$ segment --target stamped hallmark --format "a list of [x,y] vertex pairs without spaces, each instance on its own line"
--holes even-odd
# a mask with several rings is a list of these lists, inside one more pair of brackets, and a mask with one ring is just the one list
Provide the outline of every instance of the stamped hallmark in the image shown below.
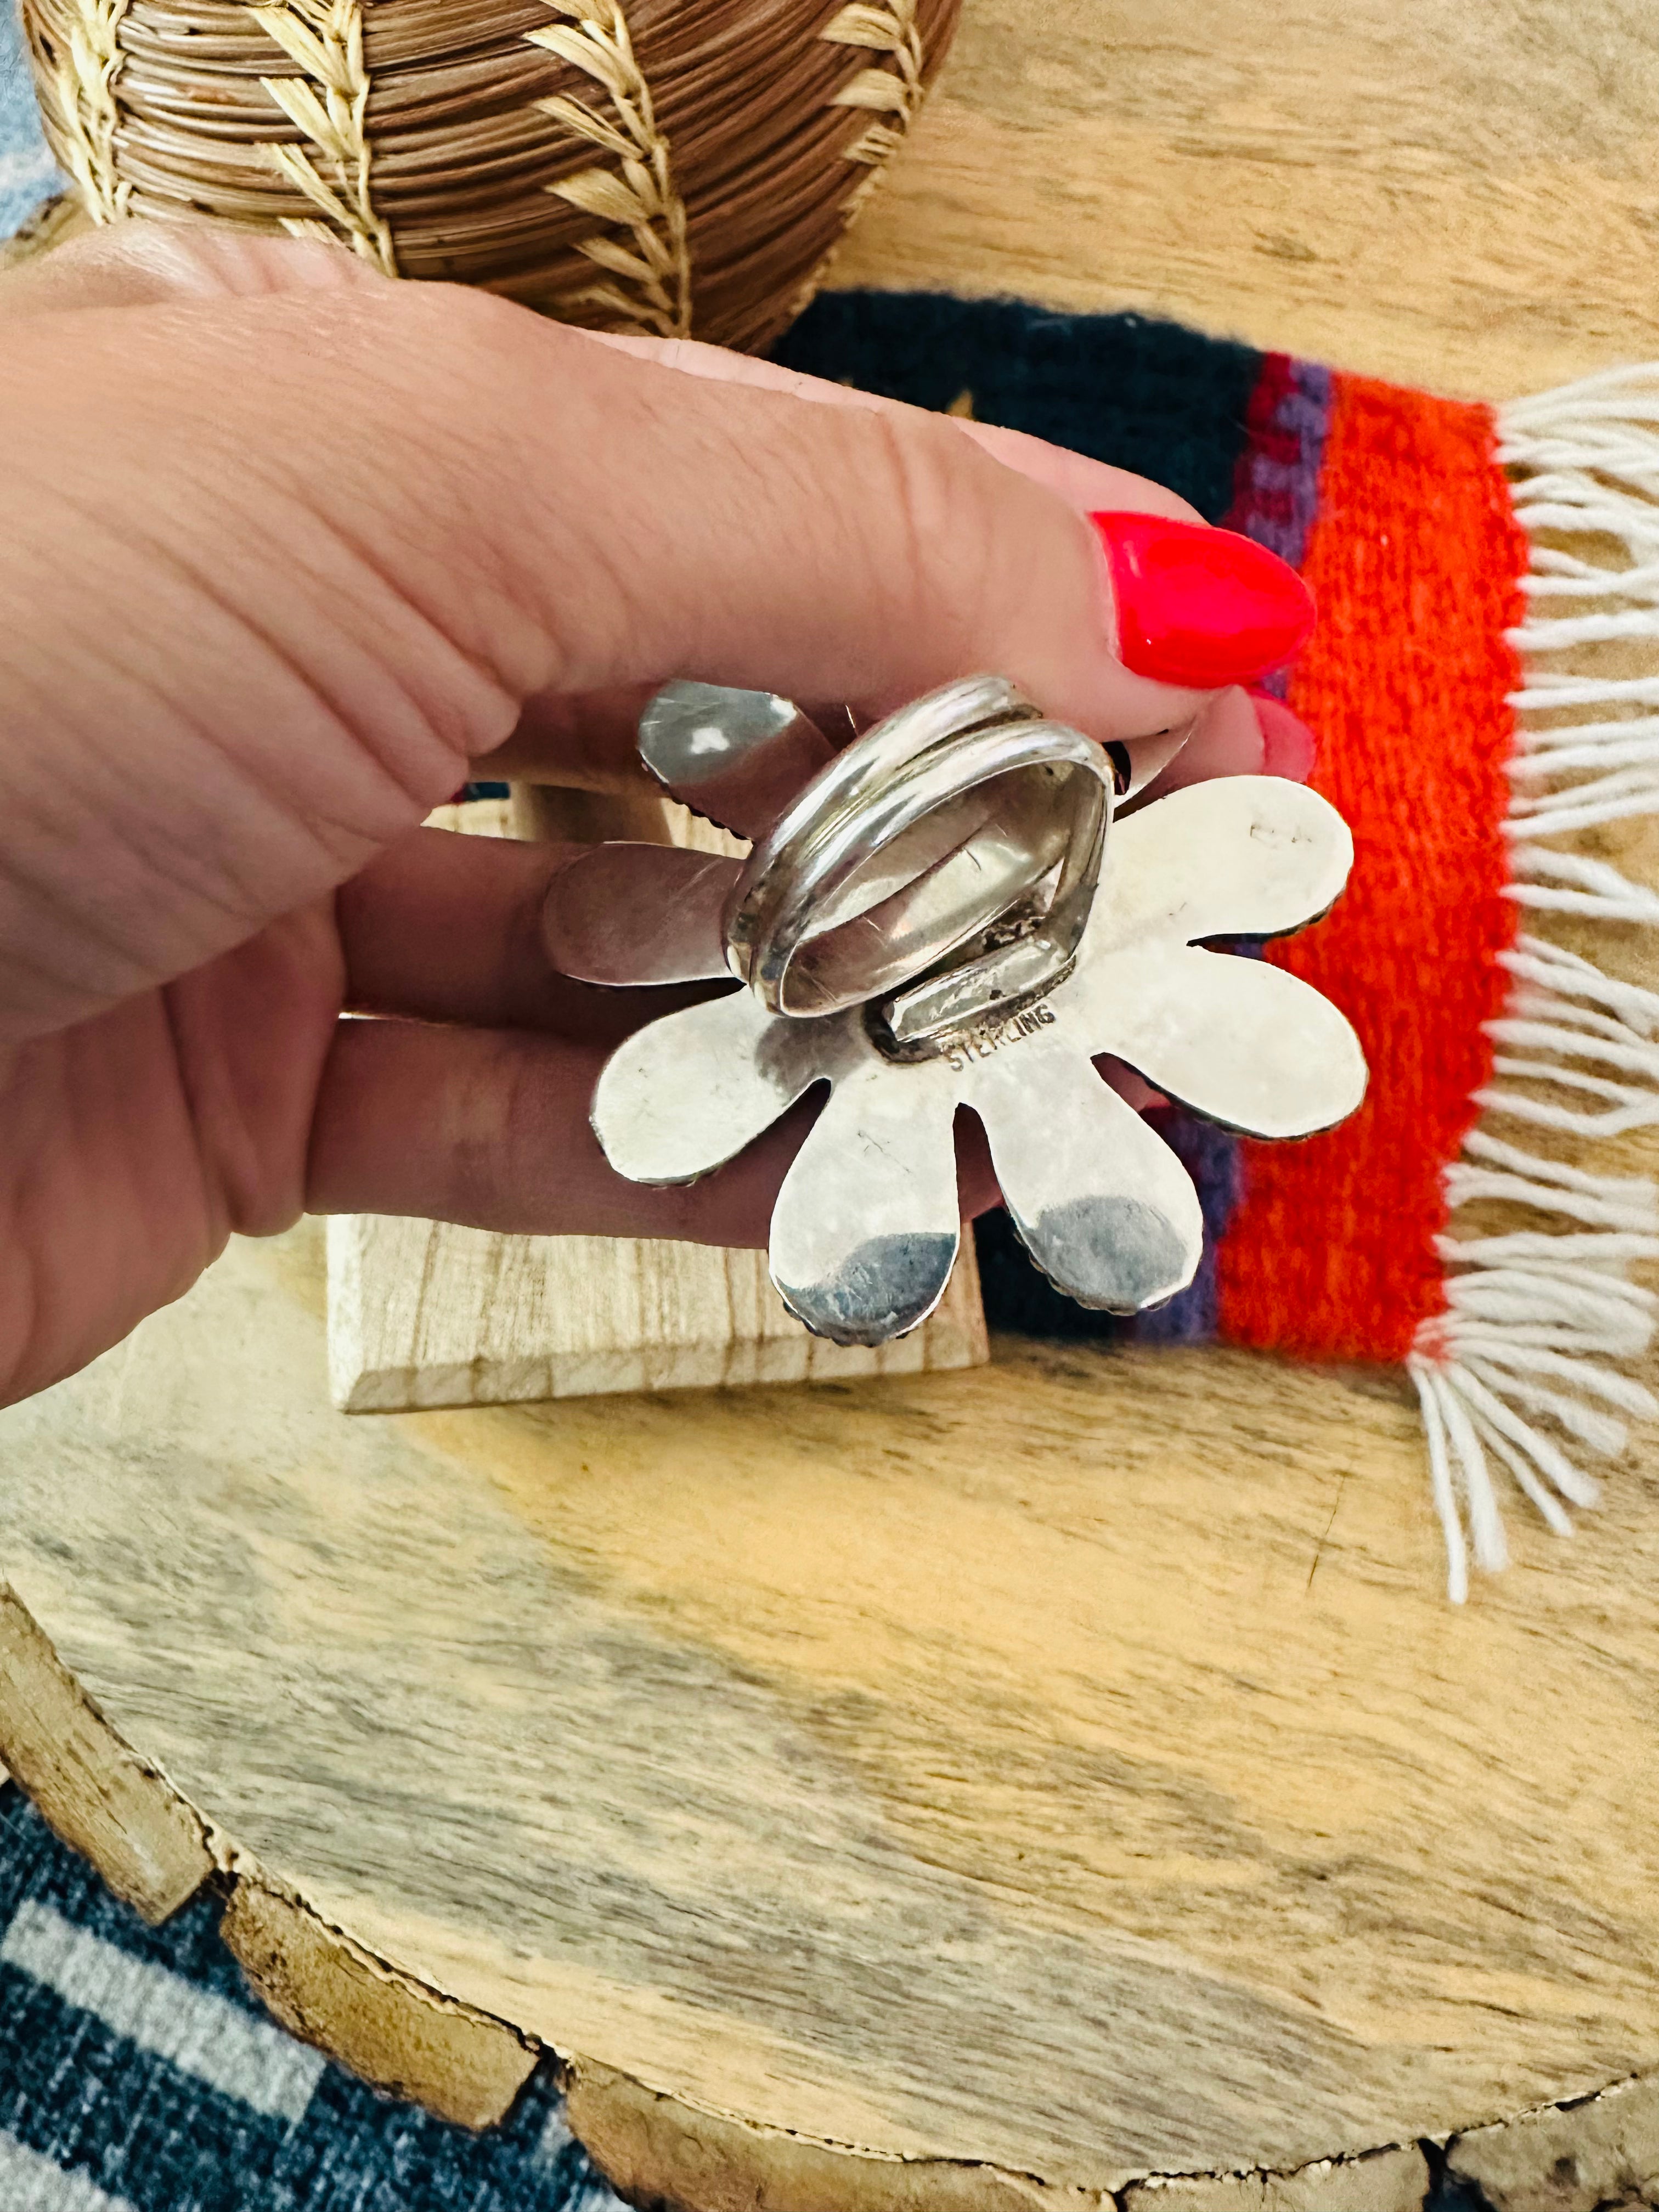
[[1046,1001],[1037,1001],[996,1024],[981,1025],[954,1040],[943,1054],[952,1072],[963,1073],[975,1061],[984,1060],[1005,1046],[1036,1034],[1055,1021],[1054,1012]]

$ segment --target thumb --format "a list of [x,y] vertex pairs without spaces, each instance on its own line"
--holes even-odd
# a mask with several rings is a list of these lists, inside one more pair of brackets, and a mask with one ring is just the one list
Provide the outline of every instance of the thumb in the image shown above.
[[[495,298],[440,286],[369,284],[9,319],[0,345],[0,406],[32,434],[0,488],[0,597],[31,611],[6,629],[15,666],[0,814],[30,823],[28,869],[0,875],[0,944],[35,932],[20,967],[79,1012],[198,963],[348,878],[461,781],[466,763],[502,742],[530,695],[594,692],[679,675],[881,710],[960,675],[989,670],[1014,679],[1048,710],[1107,740],[1188,720],[1205,693],[1285,657],[1306,619],[1307,597],[1289,571],[1242,539],[1162,519],[1118,515],[1102,533],[1056,492],[1007,468],[937,417],[814,404],[789,392],[690,377],[592,342]],[[1179,562],[1160,568],[1147,530],[1243,550],[1257,566],[1183,616]]]

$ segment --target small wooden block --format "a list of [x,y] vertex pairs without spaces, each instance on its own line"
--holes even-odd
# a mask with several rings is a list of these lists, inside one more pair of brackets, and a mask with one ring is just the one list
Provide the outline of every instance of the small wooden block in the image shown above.
[[[787,1310],[769,1282],[764,1254],[647,1240],[512,1236],[409,1218],[341,1215],[328,1224],[329,1365],[333,1402],[347,1412],[380,1412],[534,1401],[611,1393],[911,1374],[984,1364],[989,1355],[971,1238],[937,1312],[909,1335],[878,1349],[839,1346],[812,1335]],[[746,848],[682,809],[648,797],[619,803],[597,794],[520,791],[511,799],[439,810],[433,824],[477,835],[640,836],[653,830],[660,841],[733,854]]]
[[349,1216],[329,1223],[330,1374],[334,1402],[348,1413],[544,1400],[609,1393],[908,1374],[982,1364],[989,1355],[971,1243],[968,1243],[940,1309],[916,1332],[875,1350],[839,1346],[811,1335],[786,1310],[767,1277],[765,1255],[651,1241],[516,1237],[410,1219]]

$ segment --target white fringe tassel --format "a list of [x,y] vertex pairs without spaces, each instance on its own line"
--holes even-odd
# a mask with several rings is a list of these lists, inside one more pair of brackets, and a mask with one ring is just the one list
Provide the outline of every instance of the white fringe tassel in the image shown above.
[[[1422,1406],[1434,1500],[1445,1540],[1450,1599],[1467,1598],[1469,1565],[1496,1571],[1509,1560],[1492,1463],[1496,1462],[1557,1534],[1571,1534],[1568,1505],[1593,1506],[1598,1486],[1541,1423],[1589,1453],[1612,1457],[1627,1447],[1626,1417],[1659,1418],[1659,1404],[1640,1383],[1602,1362],[1637,1357],[1650,1344],[1659,1297],[1629,1280],[1632,1262],[1659,1260],[1659,1192],[1651,1180],[1596,1176],[1490,1134],[1483,1119],[1446,1175],[1448,1202],[1505,1200],[1555,1218],[1560,1228],[1438,1241],[1447,1274],[1447,1312],[1424,1325],[1407,1364]],[[1539,658],[1618,638],[1659,642],[1659,364],[1608,372],[1509,407],[1499,416],[1501,462],[1523,473],[1514,489],[1515,511],[1533,539],[1527,621],[1511,637],[1528,664],[1524,688],[1512,696],[1520,722],[1510,815],[1514,899],[1523,909],[1585,915],[1609,924],[1659,925],[1659,894],[1601,861],[1540,842],[1659,809],[1659,675],[1613,680],[1553,672]],[[1494,1081],[1475,1097],[1484,1115],[1582,1139],[1659,1125],[1659,993],[1617,979],[1577,955],[1523,932],[1504,960],[1514,982],[1504,1018],[1492,1024]],[[1559,532],[1613,541],[1605,562],[1538,543]]]

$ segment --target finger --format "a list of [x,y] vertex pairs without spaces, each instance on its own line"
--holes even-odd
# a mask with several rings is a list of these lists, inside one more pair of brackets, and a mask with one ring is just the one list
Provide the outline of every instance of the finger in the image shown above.
[[264,235],[214,227],[136,220],[84,234],[46,254],[20,264],[0,281],[0,312],[13,314],[70,312],[83,308],[143,307],[173,301],[255,296],[276,293],[347,289],[385,281],[372,266],[343,246],[320,240]]
[[[49,258],[27,264],[3,293],[4,305],[19,313],[333,289],[382,282],[369,264],[332,241],[247,235],[218,229],[138,222],[83,236]],[[497,774],[557,773],[562,781],[603,789],[639,781],[630,741],[650,687],[638,685],[625,692],[576,702],[532,702],[516,735],[490,761]],[[1058,493],[1079,510],[1130,507],[1194,519],[1196,512],[1166,487],[999,426],[958,421],[955,426],[1006,465]],[[782,392],[819,404],[904,412],[901,404],[695,342],[623,338],[587,334],[688,374]],[[1194,748],[1181,781],[1238,769],[1231,764],[1210,768],[1206,748]],[[1143,750],[1157,757],[1170,741],[1153,737]],[[1304,750],[1301,733],[1286,739],[1291,758]],[[1220,758],[1230,763],[1237,746],[1228,745]],[[1268,772],[1297,773],[1273,763]]]
[[[510,732],[527,696],[614,690],[681,676],[878,711],[985,668],[1008,676],[1052,714],[1107,741],[1190,720],[1204,691],[1133,673],[1116,653],[1116,604],[1101,539],[1064,500],[999,464],[939,418],[806,403],[787,393],[685,375],[605,347],[481,292],[380,283],[121,311],[20,318],[0,360],[0,407],[32,427],[0,498],[0,603],[31,604],[31,623],[6,629],[8,660],[27,664],[10,690],[0,805],[32,808],[31,865],[52,876],[51,899],[0,884],[17,1026],[67,1020],[203,962],[346,878],[441,799]],[[96,560],[100,619],[89,633],[64,594],[39,594],[40,573],[78,574]]]
[[1201,693],[1133,674],[1116,655],[1110,588],[1090,531],[1055,495],[977,452],[949,422],[910,410],[818,405],[763,384],[691,376],[560,332],[579,388],[603,351],[605,373],[588,444],[607,444],[615,462],[601,486],[569,440],[574,478],[560,487],[560,507],[573,517],[604,516],[610,565],[633,556],[618,593],[632,618],[592,672],[613,680],[663,670],[795,698],[841,697],[872,712],[981,666],[1006,672],[1055,712],[1103,737],[1137,737],[1190,717]]
[[[1050,489],[1082,514],[1123,508],[1191,521],[1202,520],[1198,510],[1164,485],[1022,432],[966,418],[947,417],[953,429],[1024,477]],[[862,409],[901,417],[926,412],[901,402],[696,341],[589,332],[585,337],[692,376],[782,393],[819,404]]]
[[391,1020],[343,1022],[319,1085],[310,1152],[307,1210],[407,1214],[516,1233],[665,1237],[713,1243],[764,1244],[773,1197],[811,1114],[784,1118],[726,1168],[694,1185],[672,1190],[627,1182],[606,1163],[588,1122],[592,1091],[607,1054],[603,1048],[517,1031],[427,1027]]
[[[148,305],[176,299],[249,296],[276,292],[340,289],[385,281],[373,266],[341,243],[139,220],[88,233],[46,256],[18,265],[0,286],[0,305],[12,312],[59,312],[80,307]],[[1018,431],[953,417],[959,432],[1032,481],[1047,485],[1082,512],[1124,507],[1196,521],[1198,512],[1167,487]],[[820,404],[909,413],[904,404],[699,342],[582,333],[686,374],[787,393]]]
[[1233,687],[1212,697],[1197,715],[1185,744],[1162,767],[1138,797],[1145,804],[1198,782],[1231,775],[1264,774],[1306,783],[1313,767],[1316,742],[1305,723],[1274,697]]
[[[529,844],[419,830],[342,890],[336,902],[351,1010],[486,1028],[526,1028],[611,1049],[647,1023],[705,994],[647,987],[728,978],[721,934],[722,908],[743,864],[672,848],[617,844],[592,848]],[[976,1122],[963,1121],[957,1132],[969,1212],[995,1202],[994,1184]],[[1102,1054],[1096,1063],[1103,1078],[1138,1112],[1163,1097],[1124,1063]]]
[[[1208,696],[1189,724],[1128,742],[1132,788],[1139,802],[1216,776],[1264,773],[1304,783],[1311,774],[1317,743],[1305,723],[1275,697],[1237,685]],[[483,763],[492,774],[536,779],[556,772],[560,782],[577,788],[650,790],[653,787],[637,755],[637,726],[652,694],[647,686],[625,692],[532,702],[514,737]],[[769,784],[752,809],[720,808],[719,794],[700,810],[749,836],[762,834],[776,811]],[[822,719],[842,743],[856,732],[854,724],[823,714]],[[812,763],[801,761],[802,781]]]
[[660,792],[637,755],[637,736],[640,716],[659,686],[649,681],[578,693],[544,692],[526,700],[513,731],[503,742],[474,758],[472,765],[481,776],[556,782],[562,787],[604,792],[627,789]]
[[[356,1011],[479,1026],[546,1030],[585,1042],[615,1044],[647,1020],[686,1002],[683,994],[599,988],[572,976],[558,949],[583,944],[609,953],[617,981],[650,981],[650,949],[661,937],[660,915],[680,884],[678,863],[707,859],[664,848],[580,848],[463,836],[423,828],[399,841],[337,894],[336,909],[347,975],[347,1005]],[[651,872],[635,873],[621,900],[607,899],[605,855],[614,851],[649,855]],[[592,908],[570,887],[589,861],[600,864],[586,879],[599,895]],[[717,949],[721,889],[715,884],[708,893]],[[690,929],[681,897],[681,927]]]
[[1139,804],[1148,804],[1188,786],[1217,777],[1262,773],[1266,744],[1253,700],[1243,688],[1234,686],[1210,698],[1194,718],[1185,743],[1138,796]]
[[[793,371],[774,363],[696,342],[582,332],[580,337],[685,375],[898,419],[939,420],[1029,481],[1049,489],[1078,513],[1133,509],[1179,520],[1199,521],[1198,511],[1164,485],[1018,431],[956,418],[934,417],[900,402]],[[650,691],[645,690],[574,700],[532,700],[512,738],[489,759],[490,772],[607,789],[637,779],[633,737]],[[1148,725],[1155,746],[1167,724]]]
[[[1308,727],[1275,697],[1256,691],[1254,725],[1231,690],[1206,701],[1191,726],[1154,732],[1130,746],[1137,771],[1131,788],[1138,793],[1156,779],[1159,793],[1213,775],[1261,772],[1306,781],[1316,747]],[[952,416],[951,424],[1011,469],[1054,491],[1085,515],[1117,507],[1197,522],[1200,513],[1166,486],[1016,430]],[[813,403],[904,414],[914,411],[900,402],[698,342],[593,332],[592,340],[662,362],[687,374],[782,392]],[[1185,756],[1177,771],[1165,766],[1185,744]]]
[[[309,1158],[306,1205],[312,1212],[368,1212],[439,1219],[513,1233],[659,1237],[718,1245],[764,1246],[777,1191],[819,1108],[816,1094],[802,1100],[727,1165],[693,1184],[666,1188],[629,1182],[609,1168],[587,1119],[605,1049],[523,1033],[425,1027],[399,1021],[343,1021],[320,1083]],[[964,1127],[958,1170],[963,1213],[982,1210],[995,1199],[982,1138]]]
[[1251,694],[1263,738],[1262,772],[1304,784],[1311,777],[1317,757],[1317,741],[1311,728],[1280,701],[1264,693]]

